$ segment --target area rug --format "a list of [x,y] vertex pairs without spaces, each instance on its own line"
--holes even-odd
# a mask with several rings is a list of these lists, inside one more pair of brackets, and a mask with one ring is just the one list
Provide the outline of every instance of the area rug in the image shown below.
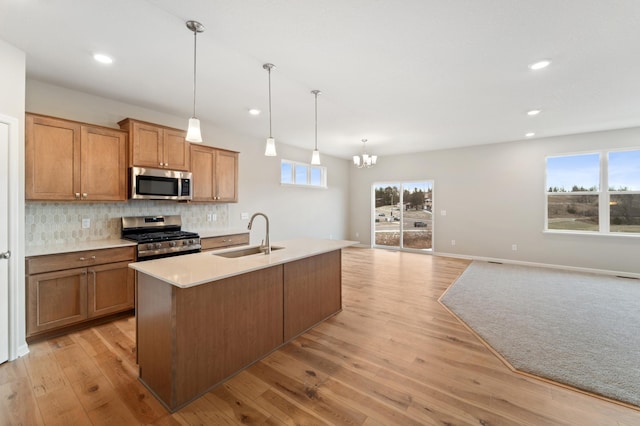
[[608,398],[640,407],[640,280],[552,269],[474,261],[439,300],[481,337],[516,370],[538,376]]

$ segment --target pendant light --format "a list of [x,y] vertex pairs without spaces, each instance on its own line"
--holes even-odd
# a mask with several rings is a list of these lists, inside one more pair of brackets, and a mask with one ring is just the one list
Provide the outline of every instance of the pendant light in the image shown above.
[[367,139],[362,139],[363,144],[362,153],[361,155],[357,155],[353,156],[353,161],[354,165],[358,168],[369,168],[377,164],[377,155],[368,155],[366,152],[366,145]]
[[202,32],[206,29],[202,24],[196,21],[191,20],[186,22],[187,28],[194,33],[194,58],[193,91],[193,116],[189,119],[189,123],[186,140],[190,142],[202,142],[202,139],[200,127],[200,122],[198,118],[196,118],[196,70],[197,44],[197,34]]
[[272,127],[271,104],[271,70],[275,68],[275,64],[267,63],[263,65],[263,69],[266,69],[268,72],[268,97],[269,105],[268,103],[269,115],[269,136],[266,141],[265,152],[265,156],[277,156],[275,141],[272,135]]
[[320,153],[317,146],[317,127],[318,129],[317,122],[317,99],[319,94],[321,94],[321,91],[317,90],[312,90],[311,93],[314,94],[315,98],[315,147],[312,153],[312,157],[311,162],[312,165],[320,165],[321,163],[320,157]]

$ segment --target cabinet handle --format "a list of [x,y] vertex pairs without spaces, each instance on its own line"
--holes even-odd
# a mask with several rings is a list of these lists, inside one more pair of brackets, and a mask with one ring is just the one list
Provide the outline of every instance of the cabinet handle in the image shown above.
[[96,260],[96,256],[94,256],[96,255],[92,256],[88,259],[84,257],[80,257],[79,259],[80,261],[91,260]]
[[80,193],[75,193],[75,198],[78,199],[80,198]]
[[93,276],[93,286],[95,289],[96,283],[96,271],[92,269],[88,271],[91,272]]

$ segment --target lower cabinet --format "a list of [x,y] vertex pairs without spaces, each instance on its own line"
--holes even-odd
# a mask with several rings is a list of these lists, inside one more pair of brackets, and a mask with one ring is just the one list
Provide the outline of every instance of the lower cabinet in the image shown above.
[[[26,283],[27,311],[27,338],[103,316],[129,310],[134,307],[134,294],[135,274],[127,265],[135,259],[134,248],[129,247],[31,257],[26,259],[27,277]],[[83,263],[85,267],[73,267]]]

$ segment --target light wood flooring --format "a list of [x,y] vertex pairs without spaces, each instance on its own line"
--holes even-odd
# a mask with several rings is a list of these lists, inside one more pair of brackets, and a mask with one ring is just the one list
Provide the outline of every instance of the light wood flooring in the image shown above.
[[135,360],[135,319],[128,318],[31,345],[28,356],[0,366],[0,425],[117,425],[140,424],[173,425],[277,424],[430,425],[640,425],[640,412],[512,372],[436,301],[443,292],[467,266],[468,262],[463,260],[381,250],[351,248],[343,251],[343,311],[177,412],[170,415],[138,381]]

